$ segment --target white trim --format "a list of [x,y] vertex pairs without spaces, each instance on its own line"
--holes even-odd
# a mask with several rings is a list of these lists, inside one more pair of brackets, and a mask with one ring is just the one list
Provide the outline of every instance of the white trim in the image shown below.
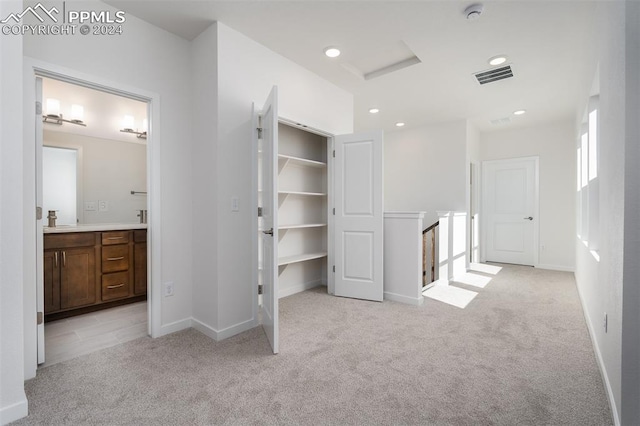
[[28,402],[25,395],[22,400],[11,405],[0,408],[0,425],[5,425],[22,418],[28,416]]
[[159,334],[154,337],[159,337],[174,333],[180,331],[191,328],[192,326],[192,318],[187,318],[185,319],[179,320],[162,326],[160,330],[159,329]]
[[299,284],[285,288],[280,288],[278,293],[278,297],[282,298],[301,292],[317,287],[327,284],[320,279],[304,283]]
[[535,268],[540,269],[559,271],[568,272],[575,272],[575,268],[571,266],[558,265],[544,264],[539,264],[535,266]]
[[[52,78],[148,103],[149,127],[147,149],[147,207],[150,213],[148,224],[148,257],[149,267],[147,292],[149,301],[148,318],[148,332],[153,338],[166,334],[164,330],[172,326],[162,326],[162,311],[161,286],[162,281],[161,210],[161,141],[160,120],[160,95],[156,93],[112,81],[93,75],[87,74],[25,56],[23,60],[24,90],[24,112],[25,176],[35,176],[25,180],[24,191],[26,199],[34,199],[32,205],[25,205],[25,211],[35,211],[35,196],[36,191],[35,172],[35,162],[25,158],[35,158],[35,132],[33,124],[36,120],[35,111],[35,76]],[[32,335],[25,333],[25,379],[35,376],[36,365],[32,362],[34,353],[37,361],[37,345],[32,348]],[[25,246],[25,271],[36,268],[35,261],[37,255],[35,246]],[[37,305],[35,301],[26,300],[32,296],[26,291],[25,304],[26,317],[36,318]],[[25,238],[35,240],[36,229],[35,225],[28,231],[25,227]]]
[[390,211],[388,212],[384,212],[384,218],[410,219],[423,219],[426,212],[422,211],[415,212],[402,212]]
[[397,294],[389,292],[384,292],[384,299],[387,300],[407,304],[417,306],[421,306],[424,302],[424,297],[422,296],[415,298]]
[[231,326],[221,330],[217,330],[202,322],[194,318],[191,318],[191,326],[195,329],[216,341],[223,340],[251,329],[259,325],[257,319],[251,319]]
[[596,356],[596,360],[600,371],[601,377],[605,386],[605,389],[610,406],[613,419],[615,426],[619,426],[621,425],[613,392],[604,361],[597,342],[596,336],[593,330],[594,330],[593,324],[587,312],[587,306],[580,290],[580,286],[576,285],[581,304],[582,310],[589,333],[594,351]]

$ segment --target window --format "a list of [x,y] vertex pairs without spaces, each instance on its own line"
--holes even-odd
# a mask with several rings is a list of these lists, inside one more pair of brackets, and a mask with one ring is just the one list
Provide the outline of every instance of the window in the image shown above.
[[593,96],[589,101],[585,121],[581,127],[580,138],[578,142],[576,159],[577,173],[577,235],[591,251],[598,260],[599,218],[599,129],[598,104],[598,96]]

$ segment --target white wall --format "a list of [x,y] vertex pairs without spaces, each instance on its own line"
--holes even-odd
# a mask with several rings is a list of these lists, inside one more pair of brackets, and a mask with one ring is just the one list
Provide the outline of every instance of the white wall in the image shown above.
[[217,273],[218,269],[217,218],[218,185],[217,168],[218,89],[217,25],[215,23],[191,42],[191,69],[193,113],[193,139],[192,150],[193,154],[191,183],[194,193],[192,208],[193,258],[192,264],[193,272],[193,295],[192,299],[194,326],[204,332],[208,329],[217,330],[218,318],[218,286]]
[[539,157],[539,240],[540,246],[538,267],[543,268],[573,271],[575,264],[575,186],[576,167],[575,162],[575,130],[572,120],[554,123],[540,124],[533,127],[502,130],[481,134],[480,151],[480,160],[488,160],[535,156]]
[[621,423],[626,424],[640,424],[640,351],[640,280],[640,225],[640,167],[640,101],[640,25],[640,2],[628,2],[625,10],[626,26],[626,75],[625,172],[625,220],[623,314],[621,360],[623,374],[621,386],[621,406],[622,410]]
[[[194,182],[199,197],[206,197],[204,203],[217,206],[214,222],[202,223],[200,230],[203,234],[216,237],[214,241],[203,238],[198,239],[194,245],[194,252],[215,253],[210,244],[217,244],[217,257],[201,256],[198,262],[194,262],[194,276],[205,277],[214,269],[214,274],[208,281],[197,285],[194,300],[203,295],[208,298],[217,297],[218,308],[217,319],[205,318],[199,308],[193,318],[202,323],[200,329],[217,338],[232,335],[256,324],[254,313],[254,296],[255,286],[253,282],[252,225],[256,220],[256,213],[252,208],[252,125],[251,105],[254,100],[260,108],[274,84],[279,88],[279,115],[334,134],[350,133],[353,125],[353,99],[351,95],[221,23],[217,23],[195,41],[194,46],[199,46],[199,51],[209,50],[210,55],[217,55],[217,75],[200,75],[195,85],[211,92],[209,98],[214,94],[210,79],[217,78],[218,109],[217,114],[218,130],[212,134],[210,126],[199,123],[195,131],[197,136],[195,152],[202,152],[210,159],[216,161],[216,175],[198,175],[207,180]],[[238,196],[240,212],[231,212],[231,196]],[[208,106],[209,122],[214,122],[215,106]],[[203,98],[197,105],[205,107]],[[209,31],[216,32],[215,45],[213,35]]]
[[[192,232],[190,208],[192,204],[191,154],[191,115],[189,42],[127,14],[122,36],[25,36],[24,41],[24,55],[108,82],[158,94],[160,98],[160,113],[158,122],[151,124],[159,131],[151,142],[157,144],[155,163],[149,164],[151,174],[161,178],[160,209],[161,225],[155,237],[152,229],[151,240],[161,238],[161,254],[152,268],[157,265],[161,281],[174,281],[174,296],[161,299],[161,334],[185,327],[190,325],[192,298]],[[35,268],[32,255],[25,256],[25,283],[35,288]],[[73,2],[73,8],[89,10],[117,10],[103,3],[93,2]],[[29,176],[25,176],[26,185],[24,195],[28,197],[35,192],[35,182]],[[25,146],[25,161],[34,161],[33,147]],[[35,240],[35,230],[25,229],[25,243]],[[25,295],[25,303],[35,305],[35,293]],[[25,202],[24,216],[34,211],[34,204]],[[24,367],[33,369],[27,372],[27,377],[35,373],[35,365],[31,361]],[[35,329],[33,334],[27,333],[26,337],[35,343]],[[50,2],[55,5],[62,11],[62,2]],[[155,214],[151,211],[150,222]]]
[[[24,215],[21,207],[23,202],[22,147],[22,127],[16,124],[22,122],[22,38],[3,35],[0,39],[0,55],[2,59],[0,70],[0,424],[4,425],[26,415],[28,407],[23,385],[24,378],[23,335],[24,318],[23,305],[23,251],[22,234]],[[0,6],[0,16],[6,16],[10,13],[22,11],[22,1],[1,1]]]
[[[147,197],[143,195],[132,195],[131,191],[147,191],[146,144],[119,141],[66,133],[44,131],[44,145],[65,148],[79,149],[81,153],[81,185],[78,189],[78,197],[80,213],[80,223],[90,224],[95,223],[139,223],[138,210],[147,208]],[[83,202],[92,201],[97,204],[99,200],[109,201],[108,211],[104,212],[84,210]]]
[[467,126],[466,121],[453,122],[394,131],[385,133],[385,150],[384,154],[385,170],[385,211],[426,211],[424,222],[427,226],[438,220],[437,211],[466,211],[467,203],[466,197],[467,157]]
[[[576,252],[576,280],[583,307],[617,424],[638,424],[640,420],[637,407],[638,385],[638,358],[632,359],[623,371],[622,359],[628,359],[626,355],[638,354],[638,306],[637,301],[638,275],[625,275],[638,267],[637,212],[626,211],[637,201],[638,182],[637,131],[638,116],[633,116],[633,110],[637,111],[637,75],[639,71],[637,45],[637,6],[627,1],[626,6],[636,11],[629,16],[629,33],[625,37],[625,2],[599,3],[597,34],[602,35],[593,45],[594,58],[591,66],[592,76],[599,64],[599,108],[599,210],[599,262],[574,233]],[[589,88],[584,88],[585,96],[576,107],[585,110]],[[630,333],[623,336],[623,321],[631,320]],[[632,41],[636,47],[634,52],[625,51],[626,43]],[[625,98],[631,108],[627,112],[630,122],[625,122]],[[608,316],[608,332],[603,329],[603,318],[606,312]],[[637,303],[629,310],[623,310],[623,292],[625,305]],[[631,229],[625,230],[626,221],[633,217]],[[628,89],[625,82],[626,77],[635,82]],[[625,160],[625,148],[631,146],[629,157]],[[632,204],[627,206],[626,193]],[[625,125],[632,133],[626,134]],[[636,91],[628,91],[634,86]]]

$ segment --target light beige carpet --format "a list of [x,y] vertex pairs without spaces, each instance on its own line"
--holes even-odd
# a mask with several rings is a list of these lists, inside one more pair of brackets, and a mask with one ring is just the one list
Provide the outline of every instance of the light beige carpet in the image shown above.
[[360,425],[383,424],[461,425],[611,425],[611,416],[571,274],[506,265],[483,289],[467,287],[479,293],[464,310],[428,298],[420,308],[391,302],[375,303],[327,296],[323,288],[301,293],[281,300],[281,354],[273,357],[260,327],[218,343],[195,331],[188,330],[158,339],[143,338],[39,370],[37,378],[27,383],[30,416],[15,423],[20,425],[101,424],[106,425],[311,424]]

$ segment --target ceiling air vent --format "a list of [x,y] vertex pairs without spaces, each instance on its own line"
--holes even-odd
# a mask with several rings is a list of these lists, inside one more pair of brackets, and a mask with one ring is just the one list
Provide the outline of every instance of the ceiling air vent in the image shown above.
[[507,66],[497,68],[486,71],[479,72],[475,74],[477,81],[482,85],[492,82],[504,79],[513,77],[513,72],[511,66],[507,64]]
[[505,118],[501,118],[490,120],[491,124],[496,125],[505,125],[511,123],[511,118],[509,117],[503,117]]

